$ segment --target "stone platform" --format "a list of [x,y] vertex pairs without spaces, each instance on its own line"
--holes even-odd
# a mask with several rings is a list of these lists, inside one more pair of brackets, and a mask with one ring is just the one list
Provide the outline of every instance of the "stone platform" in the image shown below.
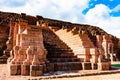
[[2,79],[7,80],[37,80],[44,79],[42,80],[53,79],[57,79],[55,80],[62,78],[60,79],[69,78],[80,77],[78,78],[83,77],[90,76],[88,77],[93,76],[97,77],[95,76],[97,75],[101,75],[110,74],[108,75],[113,74],[117,74],[118,73],[119,75],[120,71],[120,68],[111,68],[111,70],[102,71],[96,70],[79,70],[65,71],[56,71],[52,73],[44,73],[43,76],[36,76],[38,77],[30,76],[23,76],[19,75],[15,76],[11,76],[9,73],[9,66],[6,64],[0,64],[0,72],[1,70],[0,75],[0,80],[4,80]]

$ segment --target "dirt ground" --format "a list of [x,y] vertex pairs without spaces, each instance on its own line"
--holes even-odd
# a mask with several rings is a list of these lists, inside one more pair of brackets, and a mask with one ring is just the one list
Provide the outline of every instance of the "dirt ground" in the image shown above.
[[[40,78],[44,78],[42,80],[120,80],[120,73],[109,74],[99,75],[84,76],[77,77],[67,78],[62,78],[48,79],[44,79],[45,77],[46,76],[38,77],[22,76],[18,75],[20,76],[10,76],[9,73],[10,75],[9,70],[9,66],[5,64],[0,64],[0,80],[41,80]],[[76,74],[76,72],[68,73],[63,73],[59,75],[69,75],[67,74],[72,75],[85,74],[89,73],[91,72],[90,71],[78,71]],[[92,74],[92,72],[99,72],[97,71],[91,71]]]
[[52,79],[49,80],[120,80],[120,73],[116,73],[118,74],[110,74],[102,75],[88,76],[78,77],[68,78],[64,78]]

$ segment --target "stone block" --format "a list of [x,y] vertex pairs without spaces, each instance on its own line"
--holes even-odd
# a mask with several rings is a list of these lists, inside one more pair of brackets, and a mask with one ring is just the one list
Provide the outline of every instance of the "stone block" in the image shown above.
[[54,71],[65,71],[78,70],[82,70],[82,64],[78,62],[67,62],[69,63],[65,62],[67,63],[54,63]]
[[76,70],[82,70],[83,68],[82,69],[82,64],[83,63],[79,62],[74,64],[76,64]]
[[21,75],[21,65],[15,64],[11,64],[10,67],[10,75]]
[[94,70],[98,69],[98,64],[96,63],[92,63],[92,70]]
[[30,76],[36,76],[36,72],[34,71],[30,71]]
[[41,76],[43,73],[43,65],[30,65],[30,76]]
[[21,75],[27,76],[30,75],[30,65],[21,65]]
[[48,64],[46,64],[46,72],[52,72],[50,71],[54,72],[54,64],[50,63]]
[[63,66],[65,66],[61,63],[54,63],[54,71],[62,71],[63,70]]
[[41,76],[43,74],[43,70],[39,70],[35,72],[35,76]]
[[82,64],[83,70],[91,70],[92,68],[92,66],[90,62],[83,62]]
[[111,66],[110,62],[100,62],[102,63],[98,63],[98,70],[110,70]]
[[68,70],[82,70],[82,64],[79,62],[75,62],[71,63],[68,63]]
[[58,69],[57,63],[54,63],[54,71],[57,71]]
[[62,70],[65,71],[69,70],[69,68],[67,63],[64,63],[62,66]]

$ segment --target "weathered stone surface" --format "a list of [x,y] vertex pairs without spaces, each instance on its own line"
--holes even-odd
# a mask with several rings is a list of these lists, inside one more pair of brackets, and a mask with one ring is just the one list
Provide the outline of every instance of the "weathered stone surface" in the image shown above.
[[[38,26],[28,25],[28,22],[25,20],[20,19],[17,24],[17,21],[16,24],[14,27],[15,28],[10,27],[13,29],[14,29],[13,36],[13,51],[14,55],[12,60],[10,62],[10,67],[11,67],[10,69],[11,75],[18,75],[16,74],[36,76],[42,75],[43,71],[43,67],[40,66],[44,65],[47,60],[46,61],[46,56],[47,52],[45,48],[44,47],[43,43],[42,30],[41,26]],[[18,65],[22,66],[20,68],[20,72],[18,68],[19,67]]]
[[[78,55],[76,56],[82,59],[83,58],[85,62],[90,62],[90,59],[93,59],[94,62],[96,60],[97,63],[97,59],[96,54],[98,54],[96,48],[89,38],[86,32],[84,31],[81,32],[81,33],[74,35],[74,33],[73,33],[71,29],[71,31],[67,31],[67,29],[61,29],[57,31],[54,32],[60,37],[61,41],[62,40],[72,49],[75,55]],[[60,35],[63,33],[64,33],[64,35]]]
[[98,68],[98,64],[96,63],[92,63],[92,70],[97,70]]
[[17,64],[11,64],[10,67],[10,74],[13,75],[21,75],[21,65]]
[[90,62],[83,62],[82,64],[83,70],[92,70],[92,66]]
[[57,71],[65,71],[78,70],[82,70],[83,68],[82,67],[82,63],[80,62],[69,62],[67,63],[54,63],[54,70]]
[[50,64],[46,64],[46,66],[44,66],[44,72],[54,72],[54,64],[52,63],[48,63]]
[[[101,59],[103,62],[105,58],[106,59],[113,61],[113,46],[114,46],[112,41],[109,36],[105,35],[97,35],[97,44],[98,48],[101,58]],[[111,55],[111,56],[110,57],[110,55]],[[105,57],[104,58],[104,56],[105,56]]]
[[30,65],[23,64],[22,66],[21,64],[21,75],[25,76],[29,76],[30,74]]
[[111,63],[109,62],[101,62],[103,63],[98,63],[98,70],[110,70],[111,66]]
[[30,65],[30,76],[39,76],[43,75],[43,65]]

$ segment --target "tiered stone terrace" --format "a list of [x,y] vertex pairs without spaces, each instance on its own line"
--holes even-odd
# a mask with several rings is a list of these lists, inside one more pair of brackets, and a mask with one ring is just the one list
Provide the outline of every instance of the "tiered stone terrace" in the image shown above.
[[[8,42],[7,49],[10,50],[11,49],[11,56],[8,60],[8,63],[10,63],[10,74],[13,75],[24,75],[39,76],[43,74],[45,72],[57,71],[74,70],[83,70],[81,69],[87,70],[94,69],[105,70],[109,70],[110,68],[110,66],[109,57],[105,55],[109,55],[109,53],[112,53],[112,44],[110,40],[108,42],[107,38],[108,40],[107,36],[104,35],[101,41],[103,43],[100,43],[99,35],[98,37],[98,41],[99,45],[98,46],[100,49],[99,49],[93,45],[95,44],[93,44],[84,30],[80,32],[80,31],[75,30],[75,26],[73,29],[65,29],[63,28],[59,29],[49,26],[45,23],[39,23],[42,21],[38,21],[37,24],[37,26],[33,25],[29,25],[27,21],[22,19],[19,19],[17,23],[16,21],[14,25],[12,21],[11,22],[10,33],[9,37],[13,37],[8,40]],[[102,46],[104,50],[102,52],[100,46]],[[14,42],[10,43],[11,39]],[[101,52],[100,54],[98,51],[98,50]],[[11,46],[12,47],[14,48],[12,50]]]

